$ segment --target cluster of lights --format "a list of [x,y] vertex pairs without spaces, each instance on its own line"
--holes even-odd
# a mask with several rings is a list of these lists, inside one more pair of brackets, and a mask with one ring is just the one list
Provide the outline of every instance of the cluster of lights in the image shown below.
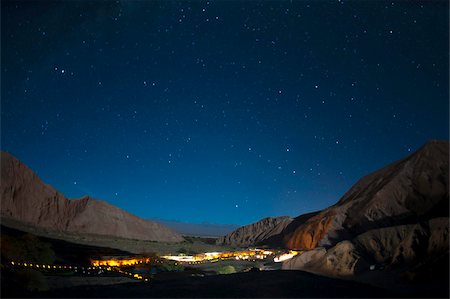
[[205,262],[203,261],[197,261],[193,262],[188,262],[188,264],[201,264]]
[[215,262],[220,259],[222,260],[230,258],[234,258],[238,260],[241,259],[265,259],[267,256],[275,254],[271,251],[259,249],[251,249],[247,251],[223,252],[209,252],[192,256],[181,255],[173,256],[163,256],[164,259],[174,260],[178,262],[184,262],[190,264],[196,264],[201,263],[207,261],[211,262]]
[[[45,270],[46,269],[54,270],[63,269],[74,269],[76,273],[78,269],[84,273],[88,270],[97,270],[114,271],[116,270],[118,272],[139,280],[148,281],[148,279],[144,278],[140,275],[139,274],[135,274],[118,269],[110,267],[111,266],[104,267],[100,266],[82,267],[75,266],[69,265],[52,265],[32,263],[12,261],[9,263],[13,266],[21,267],[25,267],[41,269]],[[90,274],[90,272],[86,273]]]
[[282,254],[274,258],[274,262],[282,262],[290,259],[297,255],[302,253],[302,251],[298,251],[290,250],[288,253]]
[[96,266],[109,266],[113,267],[128,266],[132,266],[145,263],[150,263],[150,258],[133,258],[131,259],[117,259],[97,260],[91,260],[91,265]]
[[125,271],[118,269],[117,272],[118,272],[125,275],[129,276],[136,279],[141,280],[148,281],[148,279],[146,278],[142,278],[144,277],[138,274],[134,274],[130,272]]
[[12,261],[10,262],[12,266],[17,266],[34,268],[45,269],[77,269],[77,266],[63,265],[56,265],[40,264],[36,263],[18,262]]
[[[53,265],[32,263],[12,261],[10,262],[12,266],[28,267],[46,270],[69,269],[74,269],[77,273],[79,268],[84,274],[86,270],[95,270],[116,271],[120,273],[139,280],[147,281],[149,280],[140,275],[121,270],[119,267],[124,266],[133,266],[146,263],[150,263],[150,258],[134,258],[130,259],[118,259],[96,260],[91,260],[91,267],[81,267],[69,265]],[[177,256],[163,256],[163,258],[176,261],[175,265],[178,265],[178,262],[192,264],[199,264],[207,262],[216,262],[220,259],[221,260],[232,258],[237,260],[264,259],[270,255],[274,255],[274,252],[268,250],[256,249],[250,249],[246,251],[224,252],[209,252],[192,256],[179,255]],[[279,255],[274,258],[274,262],[283,262],[303,252],[290,250],[290,252]]]

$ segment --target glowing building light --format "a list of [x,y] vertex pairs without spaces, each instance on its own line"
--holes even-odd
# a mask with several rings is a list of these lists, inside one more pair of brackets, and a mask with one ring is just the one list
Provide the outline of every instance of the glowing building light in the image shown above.
[[282,262],[290,259],[297,255],[299,253],[296,251],[292,251],[292,250],[287,253],[277,256],[274,258],[274,262]]

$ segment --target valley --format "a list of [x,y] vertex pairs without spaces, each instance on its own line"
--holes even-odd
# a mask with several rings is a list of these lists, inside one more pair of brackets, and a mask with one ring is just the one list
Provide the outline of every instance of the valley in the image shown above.
[[25,295],[31,295],[35,296],[52,290],[95,285],[113,285],[127,283],[151,283],[170,280],[238,273],[281,270],[281,264],[273,261],[290,250],[275,249],[275,250],[252,248],[232,250],[228,247],[214,245],[214,249],[221,249],[221,251],[193,253],[193,248],[200,249],[210,248],[210,244],[214,241],[206,238],[186,238],[197,245],[193,247],[186,246],[192,243],[166,245],[161,253],[149,252],[142,254],[135,254],[117,249],[79,244],[53,238],[40,236],[2,225],[2,278],[3,292],[13,297]]
[[[37,256],[26,250],[21,252],[27,259],[2,261],[2,297],[75,297],[107,297],[187,297],[192,296],[201,297],[248,296],[269,297],[280,295],[291,297],[295,294],[303,293],[310,296],[314,294],[324,294],[343,295],[347,293],[346,289],[350,288],[354,296],[364,294],[367,289],[371,290],[371,297],[396,295],[396,293],[354,282],[326,278],[300,271],[281,271],[281,263],[275,263],[274,258],[290,251],[282,250],[256,249],[216,252],[206,252],[188,256],[183,253],[163,257],[155,254],[135,255],[114,249],[75,244],[53,239],[31,236],[30,234],[2,227],[3,239],[6,232],[20,238],[32,239],[39,249],[44,241],[54,251],[45,259],[43,254]],[[327,289],[321,289],[318,282],[327,284]],[[12,255],[3,250],[3,257]],[[280,284],[287,287],[280,288]]]
[[[382,297],[403,296],[410,297],[419,296],[440,297],[448,295],[449,229],[448,206],[448,142],[430,141],[410,156],[390,164],[360,179],[336,204],[322,210],[294,217],[268,217],[238,228],[222,237],[185,236],[158,223],[143,219],[98,200],[87,197],[73,200],[67,199],[50,186],[45,184],[28,168],[12,156],[2,154],[2,171],[8,178],[2,185],[1,267],[2,291],[9,297],[70,297],[78,295],[100,297],[128,296],[132,297],[191,296],[274,296],[294,297],[300,294],[313,297],[332,296],[357,297],[362,294]],[[297,287],[309,281],[306,291]],[[248,290],[248,284],[253,285],[257,289]],[[326,281],[327,288],[318,287]]]

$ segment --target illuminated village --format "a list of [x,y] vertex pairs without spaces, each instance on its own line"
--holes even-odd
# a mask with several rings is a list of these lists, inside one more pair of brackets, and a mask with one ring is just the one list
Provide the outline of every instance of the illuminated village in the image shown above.
[[90,276],[100,276],[109,273],[124,276],[145,282],[149,282],[152,276],[147,273],[138,272],[139,268],[166,263],[172,263],[176,266],[182,266],[221,262],[229,260],[254,262],[260,260],[277,263],[287,260],[303,252],[297,251],[291,251],[285,252],[262,249],[247,249],[249,250],[217,252],[207,252],[194,255],[187,255],[183,254],[175,255],[166,255],[152,258],[144,256],[125,257],[107,257],[100,259],[92,259],[90,265],[68,265],[44,264],[22,261],[11,261],[9,265],[12,268],[30,268],[48,273],[55,272],[73,272],[74,274]]

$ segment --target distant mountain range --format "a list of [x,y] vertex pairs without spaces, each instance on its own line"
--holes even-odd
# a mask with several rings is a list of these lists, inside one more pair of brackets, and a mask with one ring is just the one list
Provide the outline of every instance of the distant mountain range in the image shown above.
[[280,234],[285,228],[288,225],[294,220],[287,216],[282,216],[280,217],[268,217],[261,220],[255,223],[241,227],[232,232],[227,235],[220,238],[215,242],[219,245],[228,245],[245,247],[255,245],[262,243],[271,238]]
[[230,233],[239,227],[239,225],[229,224],[214,224],[205,222],[203,223],[191,223],[178,221],[157,219],[150,219],[150,220],[161,224],[165,226],[170,228],[176,232],[182,235],[189,236],[216,237],[220,237],[226,235]]

